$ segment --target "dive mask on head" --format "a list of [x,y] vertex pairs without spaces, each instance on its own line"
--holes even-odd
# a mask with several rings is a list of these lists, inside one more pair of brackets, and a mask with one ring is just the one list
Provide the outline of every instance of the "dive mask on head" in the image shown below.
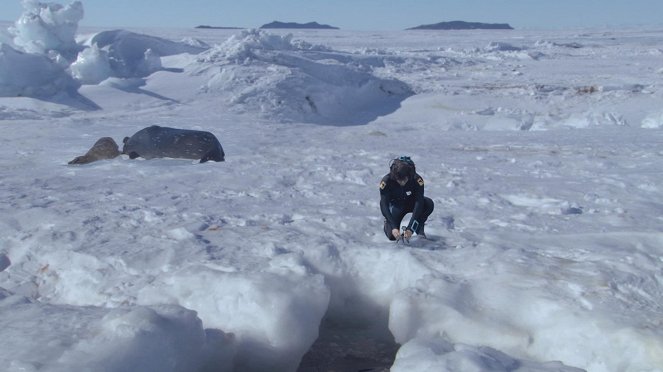
[[409,165],[413,166],[415,165],[411,158],[408,156],[401,156],[396,160],[402,161],[408,164]]

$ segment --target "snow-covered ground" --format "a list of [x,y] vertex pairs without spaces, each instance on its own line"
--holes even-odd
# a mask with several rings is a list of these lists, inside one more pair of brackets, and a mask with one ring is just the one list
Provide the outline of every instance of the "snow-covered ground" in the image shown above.
[[[75,30],[78,14],[75,7],[51,10],[62,22],[49,30],[77,40],[55,44],[38,25],[4,24],[0,33],[0,142],[0,364],[5,371],[315,371],[389,368],[393,371],[663,371],[663,30],[388,32],[212,30]],[[178,159],[130,160],[126,155],[85,165],[66,165],[106,135],[118,142],[146,126],[156,125],[214,132],[224,147],[227,161],[203,163]],[[382,234],[378,184],[393,157],[411,155],[436,207],[425,229],[436,241],[413,240],[409,246],[390,242]]]

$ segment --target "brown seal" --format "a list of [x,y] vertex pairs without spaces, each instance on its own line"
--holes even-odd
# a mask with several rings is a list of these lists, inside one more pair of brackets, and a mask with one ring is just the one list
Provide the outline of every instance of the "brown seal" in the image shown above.
[[110,137],[103,137],[96,141],[96,143],[92,147],[85,155],[76,157],[71,161],[67,164],[85,164],[104,159],[111,159],[116,157],[120,155],[119,147],[115,141]]

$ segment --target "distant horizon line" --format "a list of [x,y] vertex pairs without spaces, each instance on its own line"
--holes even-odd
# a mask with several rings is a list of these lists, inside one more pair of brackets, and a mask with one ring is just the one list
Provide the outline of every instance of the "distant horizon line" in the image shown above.
[[[437,32],[460,31],[553,31],[596,30],[605,31],[616,28],[622,29],[651,28],[663,30],[663,22],[656,24],[631,24],[617,25],[611,24],[587,26],[545,27],[518,27],[512,26],[513,29],[454,29],[450,30],[440,29],[413,30],[408,28],[396,29],[360,29],[346,28],[328,29],[322,28],[318,29],[314,28],[274,28],[274,30],[293,30],[304,31],[308,30],[315,31],[330,31],[376,32],[420,31],[435,31]],[[201,24],[188,26],[148,25],[103,25],[89,24],[83,20],[78,25],[79,28],[98,28],[121,29],[180,29],[184,30],[201,29],[234,30],[255,29],[261,29],[262,25],[253,27],[241,26],[218,26]],[[15,24],[16,20],[6,20],[0,19],[0,24],[5,23],[9,25]],[[443,21],[438,23],[452,22],[454,21]],[[300,23],[298,22],[283,22],[286,23]],[[201,26],[208,26],[205,28],[198,28]],[[485,22],[475,22],[490,24]]]

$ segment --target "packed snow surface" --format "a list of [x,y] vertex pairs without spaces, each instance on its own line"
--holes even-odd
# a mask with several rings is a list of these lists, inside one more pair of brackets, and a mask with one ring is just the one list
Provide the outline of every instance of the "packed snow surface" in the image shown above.
[[[5,371],[294,371],[326,326],[355,336],[370,328],[374,337],[359,341],[365,356],[379,342],[395,342],[399,348],[387,367],[392,371],[663,371],[663,105],[663,30],[503,31],[407,31],[393,32],[213,30],[77,30],[83,7],[78,1],[67,6],[24,1],[25,14],[0,35],[0,116],[3,132],[0,156],[0,363]],[[85,153],[100,136],[121,139],[151,125],[210,131],[220,139],[227,161],[203,163],[179,159],[130,160],[126,155],[75,167],[66,162]],[[391,243],[382,233],[378,185],[392,158],[411,155],[436,206],[426,226],[429,241],[414,237],[409,245]]]

